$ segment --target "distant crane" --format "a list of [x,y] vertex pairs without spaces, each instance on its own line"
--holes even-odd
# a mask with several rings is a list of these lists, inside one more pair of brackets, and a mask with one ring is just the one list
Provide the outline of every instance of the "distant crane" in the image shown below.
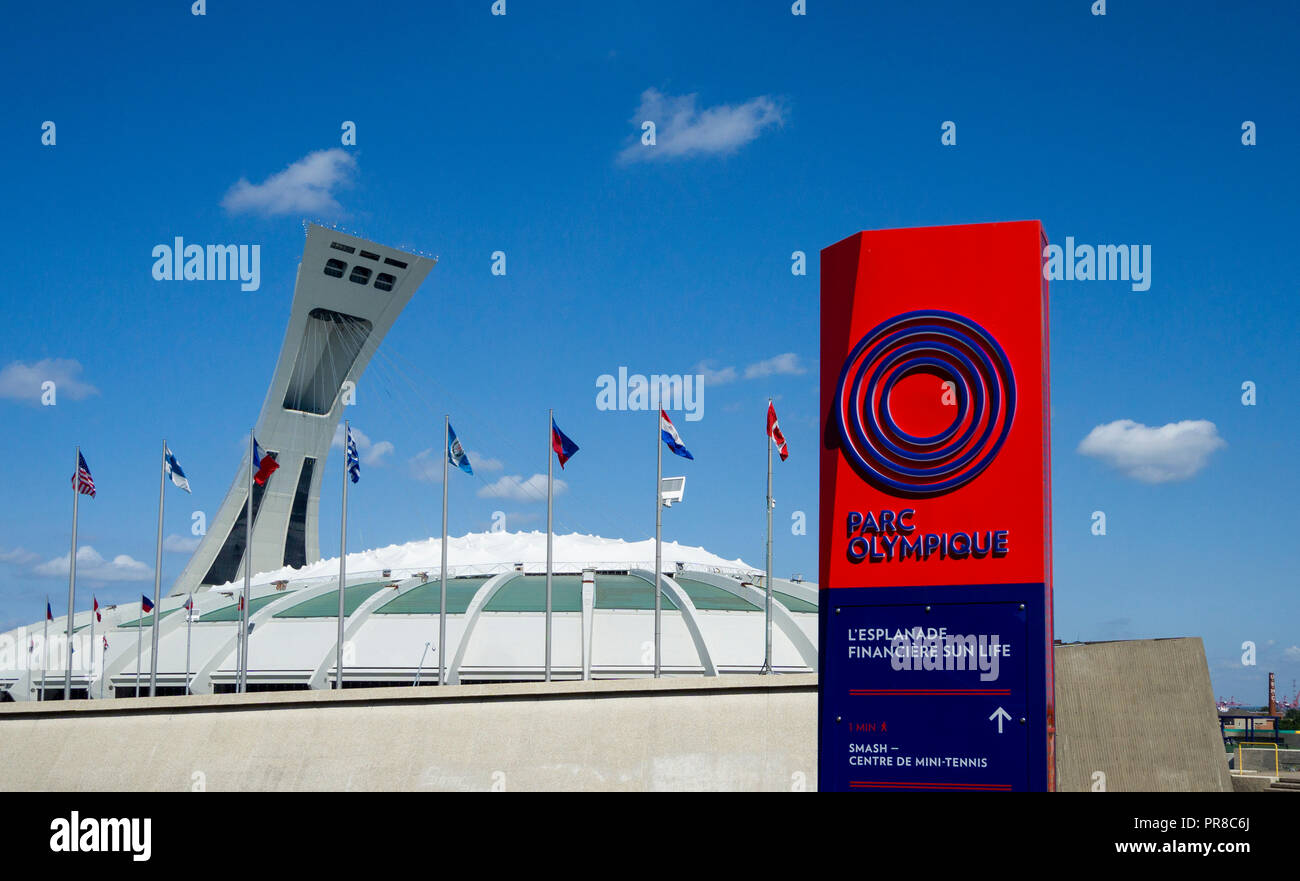
[[1297,688],[1297,684],[1294,679],[1291,687],[1295,694],[1289,699],[1283,699],[1279,705],[1281,710],[1293,710],[1300,709],[1300,688]]
[[1216,705],[1219,712],[1225,712],[1239,708],[1243,705],[1236,701],[1234,697],[1230,697],[1228,700],[1218,699]]

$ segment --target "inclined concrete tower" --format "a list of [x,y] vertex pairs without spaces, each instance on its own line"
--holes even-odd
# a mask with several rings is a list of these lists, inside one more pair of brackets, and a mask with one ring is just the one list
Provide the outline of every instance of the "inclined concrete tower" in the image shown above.
[[[323,467],[349,391],[354,389],[370,358],[435,261],[309,223],[285,338],[254,433],[261,448],[280,464],[265,486],[253,486],[253,573],[318,561],[318,509]],[[244,457],[218,512],[209,522],[207,533],[170,591],[171,596],[200,590],[243,578],[245,549],[248,452]]]

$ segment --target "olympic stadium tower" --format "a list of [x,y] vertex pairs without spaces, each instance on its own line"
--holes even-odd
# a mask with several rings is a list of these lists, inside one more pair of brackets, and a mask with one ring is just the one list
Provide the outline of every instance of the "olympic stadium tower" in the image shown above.
[[[237,689],[240,621],[238,602],[246,565],[252,566],[247,690],[324,689],[338,682],[338,560],[320,560],[318,508],[324,466],[344,405],[384,337],[436,261],[310,223],[282,348],[254,432],[264,455],[274,457],[279,467],[265,485],[252,487],[253,552],[250,565],[245,553],[249,463],[247,451],[203,540],[159,605],[157,694],[230,692]],[[441,546],[438,538],[349,554],[344,602],[344,685],[438,685],[439,667],[446,665],[446,684],[539,680],[545,678],[545,534],[502,532],[453,537],[448,544],[447,645],[439,646]],[[654,600],[654,544],[574,534],[554,537],[552,678],[569,680],[653,676]],[[663,673],[689,677],[761,671],[766,629],[764,578],[753,566],[672,542],[663,544]],[[152,617],[131,604],[105,608],[91,644],[89,610],[76,613],[72,697],[98,699],[148,694],[153,653]],[[61,699],[64,674],[66,617],[50,621],[48,646],[40,622],[0,636],[0,700]],[[817,669],[817,588],[814,584],[776,579],[773,586],[773,667],[776,672],[806,672]],[[194,609],[183,607],[192,592]]]

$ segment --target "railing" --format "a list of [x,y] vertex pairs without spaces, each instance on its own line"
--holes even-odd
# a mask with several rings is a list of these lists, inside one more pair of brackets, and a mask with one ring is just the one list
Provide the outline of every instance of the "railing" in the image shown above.
[[1274,760],[1274,777],[1280,776],[1280,764],[1278,748],[1278,744],[1274,742],[1245,741],[1237,743],[1235,769],[1239,772],[1247,770],[1243,768],[1242,757],[1242,746],[1257,746],[1272,747]]
[[[519,570],[527,575],[544,575],[546,570],[545,561],[537,562],[507,562],[488,564],[468,564],[448,567],[448,578],[487,577]],[[402,581],[424,573],[431,583],[440,579],[440,569],[436,566],[415,566],[409,567],[347,572],[350,583],[370,581]],[[552,573],[566,575],[579,574],[587,568],[599,572],[623,572],[639,569],[653,569],[653,561],[630,561],[585,562],[557,561],[552,564]],[[761,583],[762,573],[749,569],[700,563],[663,560],[665,572],[700,572],[718,574],[753,583]],[[298,590],[337,580],[337,575],[321,575],[309,577],[288,579],[288,590]],[[242,587],[241,583],[230,583],[212,588],[209,592],[237,596]],[[255,587],[264,588],[286,579],[280,578],[259,580],[255,575],[252,583]]]

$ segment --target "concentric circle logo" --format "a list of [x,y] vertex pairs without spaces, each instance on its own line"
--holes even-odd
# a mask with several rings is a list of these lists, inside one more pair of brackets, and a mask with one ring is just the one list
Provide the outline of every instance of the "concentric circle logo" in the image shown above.
[[948,492],[973,480],[995,459],[1007,437],[1016,409],[1015,381],[1010,363],[1000,344],[981,326],[961,315],[936,309],[903,313],[878,325],[857,343],[842,367],[834,405],[846,456],[863,477],[895,495],[930,496]]

